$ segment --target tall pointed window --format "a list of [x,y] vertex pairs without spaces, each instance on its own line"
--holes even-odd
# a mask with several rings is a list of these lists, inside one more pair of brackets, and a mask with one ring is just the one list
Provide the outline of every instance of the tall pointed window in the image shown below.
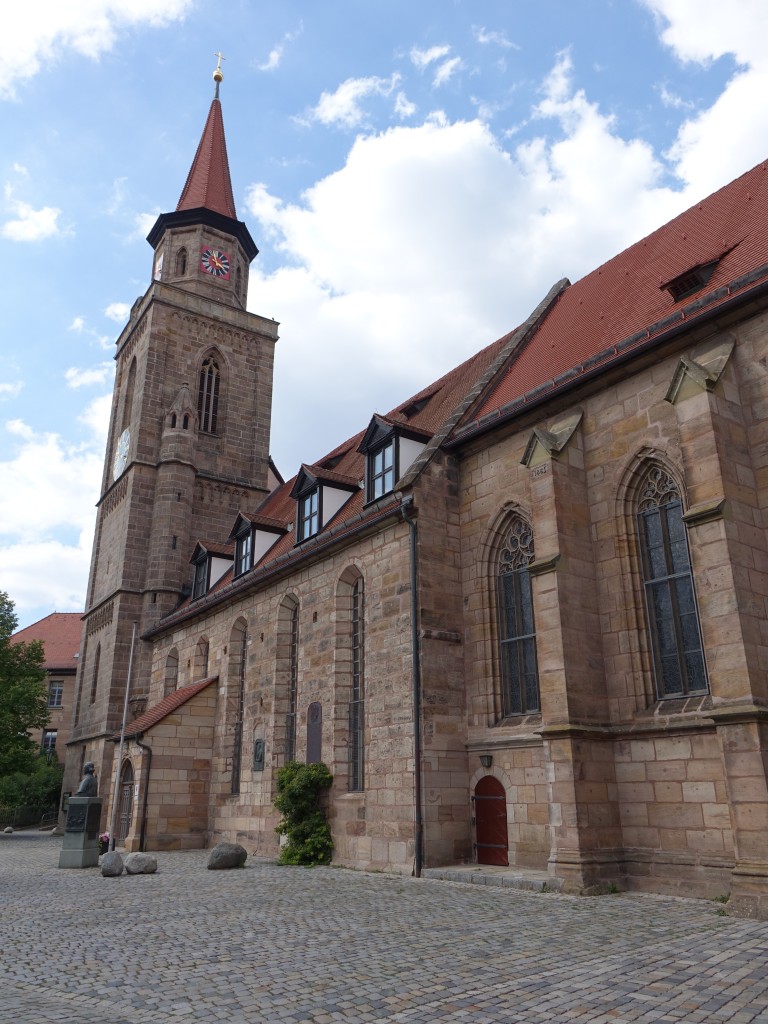
[[289,642],[290,646],[289,655],[289,690],[288,713],[286,719],[286,762],[296,759],[296,728],[298,685],[298,627],[299,607],[297,603],[291,610]]
[[207,433],[216,433],[217,427],[220,384],[220,373],[218,364],[212,355],[203,360],[200,372],[198,394],[198,415],[201,431]]
[[178,686],[179,658],[177,648],[172,648],[167,657],[165,666],[164,681],[164,696],[168,696],[176,690]]
[[247,623],[241,618],[235,625],[230,636],[227,697],[227,721],[232,723],[231,791],[232,796],[240,794],[242,759],[242,754],[247,656]]
[[681,497],[676,483],[660,466],[654,465],[647,474],[640,492],[637,520],[639,534],[646,605],[656,681],[658,699],[708,692],[708,686]]
[[186,274],[187,266],[187,249],[183,247],[178,250],[176,257],[176,264],[175,271],[177,276],[183,276]]
[[351,698],[349,708],[349,771],[348,784],[350,792],[364,790],[364,601],[363,580],[358,577],[353,584],[351,596]]
[[536,650],[536,640],[531,581],[529,566],[534,559],[533,537],[530,525],[517,515],[510,520],[506,530],[498,561],[497,592],[502,690],[502,710],[505,717],[533,713],[540,711],[540,702]]
[[101,647],[100,642],[97,646],[95,656],[92,677],[91,686],[90,703],[93,704],[96,699],[98,683],[100,663]]

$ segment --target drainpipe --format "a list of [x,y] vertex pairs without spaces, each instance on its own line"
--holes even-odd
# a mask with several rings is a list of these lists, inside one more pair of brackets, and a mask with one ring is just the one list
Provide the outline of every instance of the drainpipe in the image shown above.
[[142,774],[144,785],[141,816],[140,841],[139,852],[145,852],[145,842],[148,798],[149,782],[152,760],[152,748],[141,742],[143,733],[134,737],[135,742],[141,749],[147,753],[147,757],[146,772],[142,763]]
[[421,677],[418,611],[417,570],[417,522],[409,517],[407,509],[413,507],[413,497],[409,496],[402,500],[401,509],[404,521],[409,525],[410,536],[411,643],[412,647],[412,692],[413,714],[414,756],[414,812],[415,836],[414,877],[421,877],[423,860],[424,831],[422,805],[422,753],[421,730]]

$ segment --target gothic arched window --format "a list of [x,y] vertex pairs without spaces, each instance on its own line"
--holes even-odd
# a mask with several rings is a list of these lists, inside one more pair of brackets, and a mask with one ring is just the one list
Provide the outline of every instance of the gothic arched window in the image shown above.
[[198,414],[201,432],[209,433],[216,433],[217,426],[220,382],[219,366],[213,356],[209,356],[203,361],[200,372],[198,394]]
[[676,483],[662,467],[654,464],[646,475],[639,492],[637,517],[646,607],[653,657],[658,699],[678,697],[693,693],[707,693],[708,687],[681,497]]
[[179,660],[178,652],[176,648],[172,648],[166,659],[164,678],[164,696],[168,696],[176,690],[178,686]]
[[502,709],[504,716],[521,715],[540,711],[540,704],[536,650],[536,642],[531,580],[529,565],[534,559],[533,537],[530,525],[517,514],[508,522],[499,554],[497,568],[497,596],[499,619],[499,640],[502,689]]
[[177,252],[176,259],[176,266],[175,271],[177,276],[183,276],[186,274],[187,266],[187,249],[183,247]]

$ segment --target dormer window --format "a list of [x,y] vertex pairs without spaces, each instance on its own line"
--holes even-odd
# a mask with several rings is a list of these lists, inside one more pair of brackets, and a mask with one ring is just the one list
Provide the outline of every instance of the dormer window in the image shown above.
[[324,469],[319,466],[302,466],[297,476],[291,492],[291,497],[297,500],[296,542],[300,543],[316,535],[328,525],[336,514],[359,488],[358,480]]
[[284,524],[270,518],[256,514],[248,515],[241,512],[238,515],[229,537],[230,542],[234,540],[234,577],[239,578],[253,568],[288,531]]
[[208,587],[208,576],[209,560],[206,552],[195,564],[193,590],[193,601],[206,594]]
[[196,600],[204,596],[224,575],[232,567],[232,545],[213,544],[206,542],[198,541],[190,560],[194,567],[194,573],[192,593],[192,601]]
[[673,278],[661,284],[660,288],[667,291],[675,302],[694,294],[704,288],[712,276],[722,257],[718,255],[716,259],[694,266]]
[[234,573],[235,577],[240,576],[249,570],[253,564],[253,539],[252,528],[249,522],[245,526],[236,537],[235,546],[235,564]]
[[395,439],[393,438],[375,452],[369,453],[368,464],[368,472],[367,493],[371,501],[393,491],[396,477],[395,466]]
[[299,501],[299,508],[298,535],[300,540],[304,540],[316,534],[319,529],[319,487],[317,487]]
[[394,491],[397,481],[410,467],[424,448],[431,435],[427,431],[423,431],[410,426],[405,426],[375,415],[372,419],[360,445],[357,450],[366,455],[366,502],[372,502]]

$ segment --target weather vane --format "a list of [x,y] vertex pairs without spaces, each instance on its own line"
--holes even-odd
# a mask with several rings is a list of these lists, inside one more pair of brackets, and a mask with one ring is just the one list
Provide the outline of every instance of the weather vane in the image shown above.
[[220,51],[213,53],[217,58],[217,66],[213,74],[213,79],[216,83],[215,92],[215,98],[218,99],[219,93],[219,85],[223,79],[223,73],[221,67],[221,61],[226,59]]

